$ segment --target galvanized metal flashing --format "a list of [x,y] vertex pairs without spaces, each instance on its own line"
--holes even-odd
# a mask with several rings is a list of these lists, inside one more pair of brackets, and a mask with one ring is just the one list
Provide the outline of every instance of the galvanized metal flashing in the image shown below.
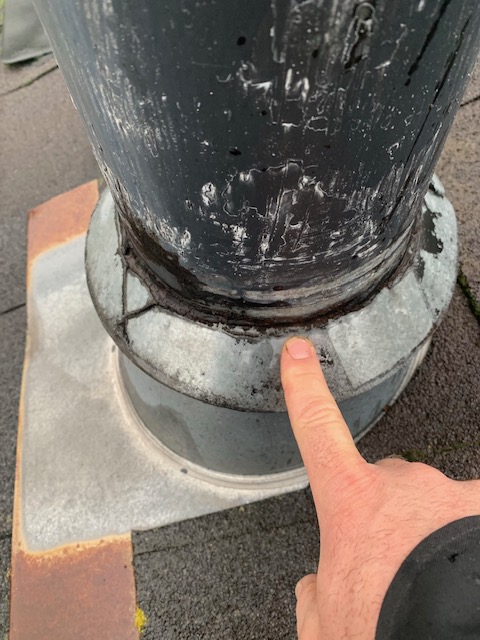
[[[41,551],[32,544],[26,532],[28,528],[25,506],[28,501],[28,470],[30,461],[24,445],[28,442],[31,425],[29,418],[29,371],[41,335],[29,331],[27,340],[19,415],[13,526],[11,578],[10,640],[50,640],[54,639],[70,640],[108,638],[119,640],[136,640],[139,634],[135,624],[135,589],[130,533],[86,541],[83,535],[73,544],[44,546]],[[30,213],[27,259],[28,289],[30,291],[36,260],[64,243],[73,241],[84,232],[98,195],[97,182],[91,182],[46,203]],[[46,495],[51,494],[44,477],[39,479]],[[39,415],[38,429],[42,429],[42,417]],[[28,310],[30,318],[34,312],[30,305]]]
[[447,307],[456,278],[456,223],[453,208],[445,197],[437,177],[431,184],[402,262],[390,279],[376,294],[342,313],[322,315],[298,323],[285,318],[283,325],[236,326],[222,317],[201,319],[186,312],[187,301],[179,305],[177,293],[166,287],[161,291],[149,288],[148,278],[137,278],[136,263],[130,259],[113,199],[108,191],[103,194],[92,217],[87,238],[86,256],[88,284],[96,310],[106,329],[123,352],[121,376],[135,410],[147,428],[170,450],[183,458],[212,471],[243,475],[282,472],[302,466],[298,450],[290,429],[279,377],[279,358],[284,339],[296,334],[307,335],[316,347],[331,389],[355,438],[361,437],[381,415],[384,407],[392,404],[426,352],[425,346]]
[[[193,465],[188,466],[155,442],[140,423],[123,392],[118,373],[118,351],[99,321],[86,286],[84,263],[85,233],[93,203],[90,191],[83,190],[85,210],[79,211],[73,206],[69,217],[69,193],[51,201],[46,229],[32,217],[36,237],[30,240],[30,253],[36,257],[29,262],[28,312],[29,322],[28,354],[24,374],[22,456],[19,461],[22,531],[27,549],[37,552],[111,536],[123,536],[133,529],[145,529],[235,506],[306,486],[307,480],[303,469],[275,477],[249,478],[242,485],[242,478],[231,478],[226,474],[200,479]],[[63,220],[67,231],[64,243],[56,227],[58,219]],[[51,226],[54,239],[42,235]]]

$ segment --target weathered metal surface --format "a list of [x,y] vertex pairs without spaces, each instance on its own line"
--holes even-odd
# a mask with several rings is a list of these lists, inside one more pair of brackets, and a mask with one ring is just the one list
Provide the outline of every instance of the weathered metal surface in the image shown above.
[[106,539],[90,545],[77,544],[46,553],[31,553],[22,549],[13,549],[12,558],[10,640],[94,640],[110,638],[117,640],[137,640],[139,636],[135,623],[136,600],[130,535],[123,538],[110,540]]
[[159,297],[158,288],[149,290],[131,268],[131,262],[122,258],[122,234],[115,222],[116,216],[112,200],[108,193],[104,194],[93,216],[87,241],[91,293],[100,317],[127,357],[121,359],[121,370],[127,393],[136,411],[147,427],[164,445],[187,460],[218,472],[244,474],[276,473],[302,464],[289,425],[279,378],[279,356],[284,339],[299,332],[308,336],[316,347],[329,383],[354,436],[358,439],[381,415],[384,407],[392,403],[424,356],[431,334],[448,304],[456,276],[456,226],[454,213],[436,177],[426,197],[415,241],[411,243],[405,265],[380,292],[360,307],[324,321],[275,327],[233,327],[217,322],[195,322],[171,303],[168,289]]
[[[98,320],[87,290],[83,263],[84,237],[80,237],[39,255],[32,268],[29,295],[29,328],[31,357],[25,372],[24,423],[22,471],[22,515],[24,536],[29,549],[41,550],[81,540],[93,540],[109,535],[158,526],[261,499],[306,486],[307,480],[303,470],[258,477],[209,472],[175,456],[158,445],[137,422],[123,396],[117,373],[118,352]],[[215,466],[212,461],[222,453],[221,448],[231,446],[231,423],[217,418],[212,426],[224,432],[216,432],[216,448],[211,448],[209,460],[197,458],[196,462]],[[244,447],[240,461],[245,472],[265,470],[260,464],[268,453],[259,446],[251,451],[251,459],[245,456],[246,442],[237,441]],[[205,425],[201,415],[187,426],[201,438]],[[362,410],[378,415],[383,406],[382,398],[375,407],[370,397]],[[160,416],[172,437],[175,433],[168,421],[167,397]],[[276,454],[281,441],[273,438],[266,444]],[[279,428],[287,430],[286,416],[277,413]],[[389,393],[398,387],[404,374],[401,370]],[[354,407],[358,415],[363,399],[359,396]],[[297,457],[284,466],[290,469],[299,463]],[[258,445],[265,445],[265,440],[258,431]],[[168,442],[174,452],[187,453]],[[221,459],[227,470],[229,458]],[[174,396],[178,410],[184,408]],[[177,423],[177,437],[183,437]],[[292,448],[293,438],[284,446]],[[52,221],[58,217],[52,211]]]
[[236,487],[227,488],[204,482],[183,471],[186,465],[167,455],[144,431],[124,399],[117,372],[118,352],[99,320],[91,301],[85,280],[83,237],[41,255],[32,271],[29,298],[29,333],[32,338],[32,354],[25,376],[25,421],[22,470],[24,499],[23,504],[24,532],[30,548],[39,550],[80,540],[96,539],[106,535],[120,535],[133,529],[146,529],[258,500],[306,486],[306,476],[302,470],[279,477],[250,478],[250,486],[242,489],[240,477]]
[[[130,535],[103,538],[84,543],[85,536],[78,536],[76,544],[58,547],[62,543],[58,539],[49,545],[30,545],[28,521],[30,460],[28,447],[31,426],[28,382],[31,364],[41,335],[32,328],[32,308],[28,307],[30,322],[25,359],[19,419],[13,526],[11,580],[10,640],[70,640],[108,638],[119,640],[136,640],[138,636],[135,620],[136,601]],[[28,296],[35,280],[35,269],[37,260],[83,234],[98,196],[97,182],[91,182],[38,207],[30,213],[27,259],[29,277]],[[55,500],[55,495],[39,468],[37,480],[51,500]],[[41,437],[45,437],[43,416],[39,414],[36,425]],[[36,552],[38,548],[51,549],[42,553]],[[53,451],[57,443],[49,442]],[[42,327],[35,324],[36,331]],[[39,502],[37,509],[43,509]]]
[[222,306],[230,298],[227,314],[232,320],[263,314],[283,317],[287,306],[309,315],[364,295],[391,273],[405,251],[433,169],[478,52],[480,37],[480,15],[476,0],[379,0],[372,2],[325,0],[259,0],[247,5],[236,0],[146,2],[126,5],[120,0],[66,3],[59,0],[37,0],[37,7],[116,204],[122,225],[135,249],[159,280],[198,304]]
[[132,308],[124,282],[131,276],[130,264],[121,257],[122,236],[116,225],[113,201],[108,193],[104,194],[92,218],[87,243],[87,261],[89,265],[90,289],[97,310],[106,328],[126,355],[153,378],[170,388],[194,398],[222,407],[253,412],[283,412],[285,408],[279,377],[279,356],[284,339],[299,332],[308,335],[315,345],[336,400],[342,401],[369,390],[395,373],[428,337],[448,304],[456,277],[456,224],[453,210],[447,199],[439,194],[439,180],[435,179],[425,201],[415,242],[411,244],[405,267],[375,296],[359,308],[326,320],[281,327],[231,327],[219,321],[215,324],[194,322],[171,304],[168,290],[156,300],[139,280],[135,280],[135,288],[144,290],[142,302],[136,309]]
[[[68,192],[68,197],[64,194],[60,195],[37,207],[29,212],[28,223],[27,267],[29,272],[36,258],[41,254],[57,246],[84,234],[99,197],[98,185],[97,181],[91,181]],[[55,211],[56,219],[52,225],[52,211]]]
[[[292,433],[287,412],[265,412],[241,411],[213,405],[177,392],[154,380],[121,354],[121,372],[127,396],[142,422],[165,448],[183,459],[181,463],[188,472],[206,480],[225,485],[236,485],[249,479],[252,486],[260,481],[253,476],[276,474],[279,482],[286,471],[302,468],[303,463]],[[378,383],[374,388],[341,401],[339,407],[356,440],[362,436],[383,414],[385,408],[393,403],[399,390],[409,378],[414,369],[412,363],[420,364],[415,355],[409,357],[391,376]],[[228,474],[233,477],[228,478],[220,474]]]
[[[288,473],[245,478],[211,474],[208,481],[199,479],[192,464],[185,473],[185,464],[160,447],[139,423],[123,396],[117,369],[118,355],[116,348],[100,323],[86,286],[84,263],[85,235],[77,235],[85,231],[91,207],[91,193],[87,189],[85,197],[84,227],[68,233],[64,244],[57,235],[59,225],[71,230],[67,194],[39,208],[35,217],[35,229],[44,239],[34,261],[29,260],[30,278],[28,293],[28,337],[22,402],[23,424],[19,448],[16,511],[21,521],[23,548],[34,553],[86,540],[95,541],[110,536],[124,535],[132,529],[146,529],[251,502],[307,486],[306,474],[301,468]],[[48,240],[48,227],[59,242]]]

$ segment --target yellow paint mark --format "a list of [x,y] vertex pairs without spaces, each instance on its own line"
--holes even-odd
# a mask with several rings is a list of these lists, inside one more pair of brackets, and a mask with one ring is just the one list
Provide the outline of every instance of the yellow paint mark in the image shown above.
[[136,608],[135,617],[135,625],[140,635],[142,633],[144,628],[147,623],[147,618],[143,610],[137,606]]

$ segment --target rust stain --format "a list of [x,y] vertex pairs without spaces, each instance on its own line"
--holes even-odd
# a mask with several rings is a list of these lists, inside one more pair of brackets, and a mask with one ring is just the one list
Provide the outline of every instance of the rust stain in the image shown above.
[[135,625],[135,588],[132,561],[132,553],[130,535],[122,539],[104,540],[88,545],[71,545],[54,552],[31,554],[17,547],[12,554],[12,572],[10,640],[96,640],[102,638],[116,640],[133,640],[138,638],[138,631]]
[[55,197],[40,205],[29,212],[28,229],[27,259],[29,266],[42,253],[68,241],[86,232],[90,218],[99,196],[98,183],[94,180]]
[[[21,463],[22,459],[23,414],[26,374],[29,364],[29,340],[27,336],[19,414],[12,541],[11,594],[9,640],[95,640],[99,639],[126,640],[138,640],[138,630],[135,624],[136,600],[132,555],[131,535],[125,535],[68,545],[41,553],[28,550],[22,531]],[[85,233],[94,207],[98,199],[98,184],[94,180],[55,198],[29,212],[27,270],[40,254]]]

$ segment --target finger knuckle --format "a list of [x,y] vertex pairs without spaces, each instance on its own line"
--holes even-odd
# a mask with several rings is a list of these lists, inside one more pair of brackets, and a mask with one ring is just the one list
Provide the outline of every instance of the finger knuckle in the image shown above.
[[330,495],[332,503],[335,507],[337,514],[342,513],[344,517],[349,517],[348,513],[354,513],[365,504],[372,504],[382,495],[383,489],[383,481],[380,475],[376,471],[367,465],[363,466],[359,469],[354,464],[349,467],[340,469],[337,476],[334,475],[330,480]]
[[447,480],[447,477],[439,470],[434,467],[424,463],[420,462],[413,462],[409,463],[407,468],[410,476],[420,481],[425,480],[432,480],[436,482],[440,482],[443,480]]

